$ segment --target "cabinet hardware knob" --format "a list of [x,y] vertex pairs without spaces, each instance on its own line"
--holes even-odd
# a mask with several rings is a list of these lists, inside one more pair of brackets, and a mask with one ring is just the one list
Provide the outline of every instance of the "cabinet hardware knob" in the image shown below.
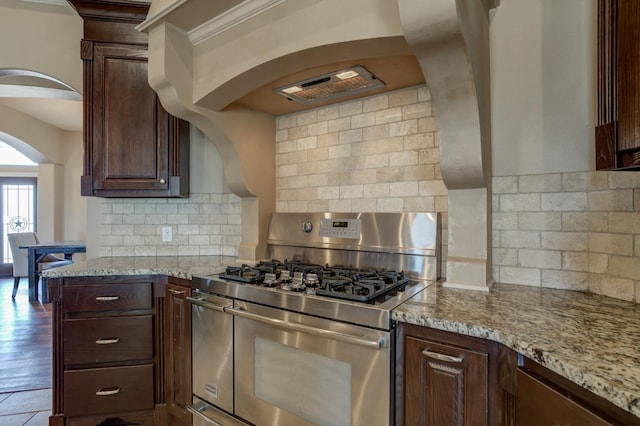
[[95,300],[98,301],[114,301],[119,300],[120,297],[118,296],[96,296]]
[[98,396],[105,396],[114,395],[120,393],[120,387],[110,387],[106,388],[102,388],[96,392],[97,397]]
[[162,184],[166,183],[166,181],[163,177],[162,179],[161,177],[160,182]]
[[429,358],[445,362],[456,363],[460,363],[464,360],[464,356],[455,357],[453,356],[443,354],[430,351],[426,349],[422,351],[423,355]]
[[119,342],[119,337],[114,337],[116,338],[110,338],[100,339],[96,340],[95,344],[103,345],[114,344]]

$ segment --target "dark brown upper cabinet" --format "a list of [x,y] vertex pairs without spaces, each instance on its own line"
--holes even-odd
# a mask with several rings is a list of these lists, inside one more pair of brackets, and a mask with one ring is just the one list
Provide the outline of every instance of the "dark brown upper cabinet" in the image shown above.
[[598,121],[595,133],[596,141],[596,170],[640,170],[640,3],[636,0],[598,0],[598,48],[597,52],[598,60],[597,70],[598,82]]
[[189,124],[167,113],[162,106],[157,95],[149,86],[147,77],[148,57],[147,35],[136,30],[135,26],[145,20],[150,3],[101,0],[69,0],[84,21],[84,37],[81,44],[81,55],[84,65],[84,165],[81,183],[81,194],[87,196],[112,197],[186,197],[189,192]]

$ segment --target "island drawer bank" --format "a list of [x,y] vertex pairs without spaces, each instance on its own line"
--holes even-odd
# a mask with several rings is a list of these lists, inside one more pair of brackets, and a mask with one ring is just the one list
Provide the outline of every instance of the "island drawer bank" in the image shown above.
[[[602,411],[615,406],[632,415],[625,421],[611,424],[638,424],[640,389],[640,363],[638,356],[640,316],[636,305],[604,297],[575,292],[496,284],[489,293],[473,292],[443,288],[433,283],[424,291],[396,309],[392,315],[401,327],[417,325],[416,329],[427,332],[443,330],[449,332],[448,342],[455,347],[465,346],[455,339],[469,337],[502,348],[495,356],[523,354],[520,370],[534,377],[549,376],[553,379],[561,379],[591,395],[597,395],[606,403]],[[110,275],[156,275],[186,283],[195,275],[221,270],[222,265],[233,263],[235,258],[209,257],[134,258],[100,258],[46,273],[50,277],[99,276]],[[513,396],[517,393],[515,377],[511,383]],[[488,366],[492,365],[493,359],[490,353]],[[527,367],[538,367],[539,371],[533,371]],[[397,370],[402,371],[403,366],[399,362]],[[513,398],[513,415],[516,409]]]

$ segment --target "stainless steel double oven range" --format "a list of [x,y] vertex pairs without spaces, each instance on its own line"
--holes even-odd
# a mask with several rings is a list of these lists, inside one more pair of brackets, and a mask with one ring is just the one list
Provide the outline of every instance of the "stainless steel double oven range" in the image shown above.
[[394,417],[394,385],[395,325],[391,319],[391,310],[437,279],[439,257],[438,214],[432,213],[275,213],[271,221],[268,241],[270,258],[255,265],[228,266],[224,273],[193,278],[192,307],[192,350],[194,403],[190,408],[194,416],[194,425],[225,425],[246,424],[278,426],[329,425],[391,425]]

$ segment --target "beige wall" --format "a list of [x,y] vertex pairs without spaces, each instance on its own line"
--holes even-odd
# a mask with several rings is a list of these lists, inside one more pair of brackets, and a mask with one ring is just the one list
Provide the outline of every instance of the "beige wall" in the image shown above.
[[2,23],[0,30],[0,68],[17,68],[40,72],[56,78],[71,86],[77,91],[82,93],[82,62],[79,54],[83,28],[82,20],[72,8],[57,6],[37,5],[17,0],[3,0],[0,4],[0,14]]
[[[38,177],[38,231],[42,240],[64,239],[69,240],[83,240],[86,235],[86,200],[80,197],[79,182],[82,171],[82,133],[64,131],[4,105],[0,105],[0,133],[5,141],[39,164],[34,175]],[[32,70],[52,76],[68,84],[78,91],[82,91],[82,64],[79,53],[79,46],[82,33],[82,20],[71,8],[45,5],[36,5],[14,0],[7,0],[0,5],[0,14],[2,21],[0,28],[0,68],[14,68]],[[10,172],[1,170],[5,177]]]
[[508,0],[493,12],[491,25],[493,201],[494,278],[501,282],[547,287],[586,290],[636,302],[640,301],[640,249],[640,172],[594,172],[594,137],[596,89],[595,71],[596,25],[596,0]]
[[594,156],[595,99],[596,0],[506,0],[492,13],[490,30],[491,42],[492,139],[493,176],[581,171],[593,170]]
[[[5,106],[0,105],[0,131],[2,139],[39,164],[34,175],[38,177],[38,233],[43,241],[56,239],[81,240],[85,239],[86,201],[80,196],[79,185],[82,170],[82,155],[83,149],[81,132],[66,132]],[[2,175],[7,176],[1,169]]]

